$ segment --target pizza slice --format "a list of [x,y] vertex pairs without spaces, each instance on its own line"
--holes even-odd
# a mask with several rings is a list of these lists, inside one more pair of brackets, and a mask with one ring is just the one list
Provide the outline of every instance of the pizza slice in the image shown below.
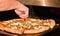
[[24,33],[27,34],[25,33],[29,34],[34,33],[38,33],[46,31],[53,28],[55,25],[55,21],[51,19],[43,20],[38,19],[28,18],[28,20],[27,18],[25,22],[26,24],[24,25],[27,25],[23,28],[25,28]]
[[11,19],[13,20],[4,21],[0,23],[1,28],[0,26],[1,31],[2,30],[6,30],[5,31],[18,34],[22,34],[23,32],[23,27],[21,22],[24,20],[21,19]]

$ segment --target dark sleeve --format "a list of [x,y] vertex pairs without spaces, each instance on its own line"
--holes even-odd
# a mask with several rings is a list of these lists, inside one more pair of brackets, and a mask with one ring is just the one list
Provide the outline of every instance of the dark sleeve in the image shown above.
[[7,10],[9,11],[4,11],[0,12],[0,20],[7,20],[16,18],[20,18],[18,16],[14,11],[15,10]]

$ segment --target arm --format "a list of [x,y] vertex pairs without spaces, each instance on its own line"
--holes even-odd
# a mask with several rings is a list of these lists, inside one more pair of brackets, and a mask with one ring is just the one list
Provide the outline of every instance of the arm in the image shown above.
[[[14,0],[0,0],[0,11],[12,10],[13,8],[15,11],[15,12],[19,17],[24,18],[28,17],[28,12],[29,12],[28,8],[18,1]],[[23,10],[25,14],[22,14],[22,12]]]

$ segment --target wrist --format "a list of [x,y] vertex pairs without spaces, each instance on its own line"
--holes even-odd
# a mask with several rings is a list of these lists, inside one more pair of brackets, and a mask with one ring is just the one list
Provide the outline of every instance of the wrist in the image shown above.
[[20,6],[24,6],[21,2],[17,1],[16,2],[16,8],[19,8]]

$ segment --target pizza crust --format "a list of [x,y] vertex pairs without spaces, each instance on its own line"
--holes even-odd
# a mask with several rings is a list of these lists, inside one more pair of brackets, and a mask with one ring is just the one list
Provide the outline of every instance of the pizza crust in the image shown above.
[[49,19],[51,26],[50,24],[50,28],[53,28],[55,25],[56,24],[54,20],[53,19]]
[[23,30],[19,30],[8,28],[7,28],[4,30],[11,33],[22,34],[23,32]]

